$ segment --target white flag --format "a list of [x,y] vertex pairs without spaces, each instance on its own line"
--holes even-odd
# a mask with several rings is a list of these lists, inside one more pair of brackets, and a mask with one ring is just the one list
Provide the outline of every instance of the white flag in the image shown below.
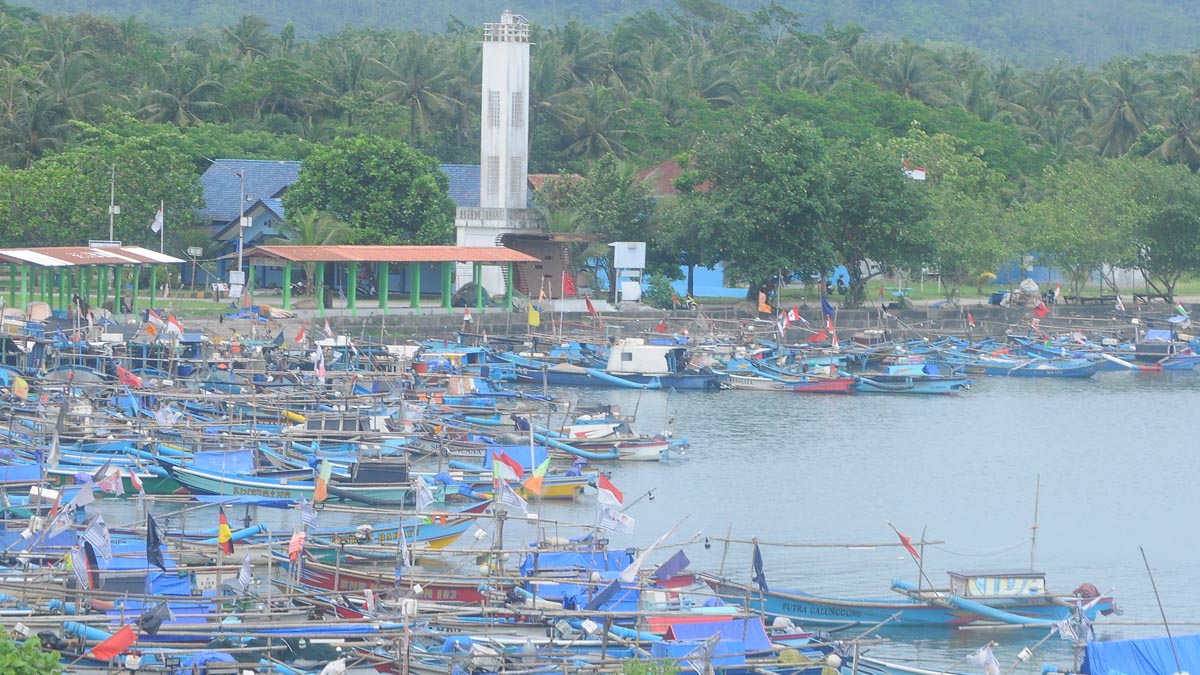
[[498,502],[522,511],[523,513],[527,513],[527,502],[510,487],[507,482],[501,479],[499,481],[500,489],[498,498]]
[[433,493],[427,483],[420,477],[414,478],[415,500],[416,509],[419,512],[425,511],[435,501]]
[[89,576],[86,556],[80,547],[75,547],[68,552],[68,560],[82,589],[90,589],[90,580]]
[[675,525],[657,539],[654,543],[635,558],[631,564],[623,570],[619,576],[620,580],[625,583],[633,583],[637,578],[638,572],[651,552],[668,538],[673,535],[679,524]]
[[157,234],[162,230],[164,213],[163,207],[160,204],[160,209],[156,213],[151,225],[152,232]]
[[244,594],[248,590],[252,582],[252,574],[251,557],[250,553],[247,553],[244,559],[237,578]]
[[967,661],[973,665],[981,667],[984,675],[1000,675],[1000,666],[992,651],[991,646],[984,646],[971,655],[967,657]]
[[598,528],[608,531],[618,531],[628,533],[633,533],[635,522],[634,518],[626,514],[606,506],[600,505],[600,515],[598,523]]
[[300,513],[301,523],[307,527],[315,527],[317,523],[318,514],[311,504],[301,495],[300,506]]
[[109,532],[101,514],[97,514],[82,534],[83,539],[92,544],[97,554],[104,558],[106,561],[111,560],[112,556],[111,542]]

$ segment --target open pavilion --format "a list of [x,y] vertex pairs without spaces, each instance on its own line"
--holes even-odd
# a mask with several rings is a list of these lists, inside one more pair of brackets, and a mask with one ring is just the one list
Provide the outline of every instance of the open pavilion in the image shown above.
[[256,267],[282,268],[282,309],[292,310],[292,276],[295,265],[314,265],[313,283],[318,313],[324,317],[327,265],[345,265],[345,279],[352,281],[345,284],[346,308],[354,315],[358,309],[357,286],[355,282],[361,265],[375,265],[378,291],[378,308],[387,312],[390,290],[389,275],[393,265],[405,265],[407,269],[409,308],[420,313],[422,265],[441,263],[441,306],[450,311],[456,264],[470,264],[475,288],[474,308],[484,309],[484,289],[481,282],[483,265],[502,266],[505,283],[504,308],[511,311],[513,305],[513,264],[518,263],[539,263],[539,258],[505,247],[341,245],[321,246],[264,245],[248,249],[247,291],[252,293]]
[[0,264],[7,263],[9,276],[7,304],[11,307],[25,307],[35,301],[45,302],[55,309],[66,311],[75,295],[90,302],[94,294],[96,308],[111,300],[114,308],[120,309],[120,295],[127,272],[131,277],[130,311],[137,312],[139,301],[139,281],[143,267],[150,267],[150,303],[153,308],[154,290],[157,286],[157,267],[164,265],[184,264],[188,261],[137,246],[93,245],[73,247],[33,247],[0,249]]

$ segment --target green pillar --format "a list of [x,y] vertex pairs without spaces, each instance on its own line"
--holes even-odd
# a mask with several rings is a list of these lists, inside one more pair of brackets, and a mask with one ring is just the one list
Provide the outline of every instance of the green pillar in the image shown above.
[[482,263],[477,262],[473,264],[473,280],[475,284],[476,298],[475,306],[478,311],[482,312],[483,306],[483,289],[481,281],[482,277]]
[[410,291],[410,307],[420,314],[421,272],[420,262],[409,262],[408,264]]
[[386,316],[389,302],[389,289],[390,283],[389,279],[390,273],[390,263],[386,262],[378,263],[377,277],[378,279],[379,307]]
[[318,316],[323,318],[325,315],[325,308],[324,297],[325,291],[324,284],[325,262],[317,262],[315,274],[316,296],[318,307]]
[[150,284],[151,288],[149,305],[152,310],[155,306],[155,298],[157,290],[157,266],[151,266]]
[[50,268],[43,268],[41,275],[39,293],[42,302],[48,304],[50,303],[51,297],[50,293],[51,279],[51,272]]
[[9,293],[8,304],[11,308],[16,306],[16,301],[17,273],[18,275],[16,263],[9,263]]
[[252,296],[254,289],[254,267],[253,263],[247,263],[246,280],[246,284],[244,289],[244,293],[248,294],[253,302]]
[[[95,306],[102,307],[103,303],[106,298],[109,286],[108,287],[109,269],[106,267],[98,267],[95,271],[97,277],[95,292]],[[85,294],[83,297],[87,297]]]
[[513,309],[513,292],[514,280],[513,278],[514,272],[512,263],[507,263],[507,276],[505,294],[505,310],[511,312]]
[[140,266],[134,266],[132,269],[132,290],[131,307],[132,313],[136,316],[139,312],[139,295],[140,291],[139,287],[140,277]]
[[452,312],[452,305],[451,305],[453,289],[453,262],[442,262],[442,306],[448,312]]
[[29,301],[29,265],[21,265],[21,289],[20,296],[21,302],[20,306],[22,309],[27,308]]
[[84,267],[84,273],[81,278],[79,294],[81,298],[86,299],[89,297],[91,286],[90,279],[93,268],[91,267]]
[[346,287],[347,285],[347,304],[352,316],[357,316],[356,306],[357,296],[358,261],[348,262]]
[[119,266],[115,266],[106,272],[106,274],[111,274],[112,280],[112,286],[114,289],[114,295],[113,299],[114,313],[120,313],[120,302],[123,295],[123,268]]
[[291,300],[291,274],[292,270],[290,261],[285,261],[283,268],[282,297],[282,308],[286,310],[290,310]]
[[57,288],[57,308],[61,310],[66,308],[64,300],[64,289],[68,282],[68,277],[71,268],[60,268],[59,277],[59,282]]

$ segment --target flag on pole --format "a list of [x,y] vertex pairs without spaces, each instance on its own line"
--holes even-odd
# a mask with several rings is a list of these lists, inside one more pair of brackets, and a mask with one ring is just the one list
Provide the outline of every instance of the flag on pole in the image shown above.
[[106,475],[99,481],[98,485],[103,492],[115,495],[123,495],[125,494],[121,477],[120,467],[112,467]]
[[1061,297],[1061,284],[1056,284],[1053,295],[1053,300],[1054,304],[1059,304]]
[[659,581],[666,581],[676,576],[690,565],[690,561],[682,549],[680,550],[656,569],[654,577]]
[[1050,314],[1050,310],[1044,302],[1039,302],[1037,306],[1032,310],[1034,315],[1039,318],[1044,318]]
[[398,566],[397,571],[397,578],[402,578],[402,569],[412,567],[412,556],[405,529],[402,522],[398,527],[398,550],[399,554],[397,562]]
[[162,571],[166,572],[164,555],[161,548],[162,544],[161,536],[156,523],[152,515],[148,513],[147,518],[146,551],[148,565],[153,565],[159,567]]
[[548,456],[540,465],[533,469],[531,476],[525,482],[523,487],[528,491],[538,495],[542,495],[542,485],[544,477],[548,469],[551,460]]
[[134,468],[131,466],[128,470],[131,485],[138,494],[139,497],[144,497],[145,493],[144,486],[140,478],[137,476]]
[[494,477],[502,478],[507,481],[520,481],[524,476],[524,469],[521,464],[501,450],[493,452],[493,469]]
[[418,512],[425,511],[428,507],[434,503],[435,499],[431,489],[424,479],[418,477],[414,479],[415,497],[415,505]]
[[218,529],[217,539],[219,546],[225,555],[229,555],[234,552],[234,548],[232,540],[232,532],[227,518],[222,505],[218,505],[219,510]]
[[282,347],[285,342],[285,337],[283,329],[280,329],[276,335],[272,343],[273,347]]
[[826,296],[822,295],[821,298],[822,311],[825,316],[831,319],[835,315],[835,311],[832,305],[828,300]]
[[514,491],[505,480],[499,480],[499,489],[498,502],[519,510],[524,513],[527,513],[527,502]]
[[920,560],[920,555],[912,544],[909,537],[901,533],[890,523],[888,523],[889,525],[897,535],[901,543],[914,559],[915,560]]
[[243,593],[247,592],[252,582],[252,572],[251,557],[250,553],[246,553],[245,557],[237,577]]
[[152,308],[147,310],[147,323],[154,328],[160,330],[165,328],[166,324],[162,317]]
[[300,519],[303,526],[308,527],[315,527],[318,520],[318,514],[309,501],[305,499],[302,494],[300,502]]
[[597,316],[598,312],[597,311],[592,303],[590,296],[585,296],[585,302],[588,313],[593,316]]
[[757,540],[755,539],[752,563],[752,579],[758,586],[760,591],[765,593],[769,591],[765,575],[762,554]]
[[12,390],[14,396],[22,401],[27,401],[29,394],[29,385],[27,381],[20,376],[16,376],[13,381]]
[[968,656],[966,660],[973,665],[980,667],[985,675],[1000,675],[1001,669],[999,664],[990,646],[986,645],[977,650],[974,654]]
[[527,320],[527,325],[535,327],[540,326],[540,308],[532,303],[528,305]]
[[164,209],[161,204],[152,222],[151,227],[152,232],[157,234],[162,231],[163,227]]
[[152,637],[157,635],[163,623],[174,618],[169,605],[167,602],[161,602],[141,616],[138,620],[138,624],[140,631]]
[[111,636],[100,643],[90,651],[91,657],[100,661],[108,661],[124,652],[137,641],[137,635],[128,623]]
[[639,570],[653,550],[663,543],[666,539],[673,535],[678,526],[678,522],[634,559],[632,563],[623,570],[618,577],[620,581],[627,583],[633,583],[637,578]]
[[332,471],[332,465],[327,458],[323,458],[319,467],[316,483],[313,495],[313,502],[322,502],[328,497],[328,483],[330,479]]
[[623,504],[623,493],[615,487],[602,472],[597,475],[598,501],[599,503],[611,506],[619,506]]
[[562,275],[562,297],[575,296],[577,295],[577,290],[574,278],[568,274],[566,270],[563,270]]
[[1126,310],[1122,300],[1120,294],[1117,294],[1115,307],[1116,311],[1124,312]]
[[599,505],[600,510],[599,519],[597,523],[598,528],[607,531],[614,531],[628,533],[632,533],[635,525],[635,519],[629,515],[613,509],[606,505]]
[[294,339],[294,343],[303,343],[305,336],[305,326],[302,324]]
[[71,568],[81,589],[91,589],[91,582],[86,555],[81,547],[76,547],[69,550],[66,560],[67,566]]
[[332,339],[336,341],[337,335],[332,329],[328,319],[326,317],[325,322],[325,331],[328,336]]
[[173,336],[177,338],[182,338],[184,331],[184,329],[181,323],[174,314],[170,314],[167,320],[167,324],[165,329],[167,336]]
[[967,321],[969,329],[974,329],[976,326],[975,320],[974,320],[972,315],[969,311],[967,314]]
[[1181,302],[1177,301],[1174,306],[1175,311],[1179,314],[1186,317],[1189,316],[1189,312],[1184,308]]
[[110,535],[103,518],[102,514],[97,514],[83,531],[82,536],[84,540],[92,545],[97,553],[107,561],[112,559],[112,553]]

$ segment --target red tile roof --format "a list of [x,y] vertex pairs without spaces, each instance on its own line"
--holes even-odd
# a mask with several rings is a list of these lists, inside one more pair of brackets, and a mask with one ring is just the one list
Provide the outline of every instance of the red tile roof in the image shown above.
[[538,258],[504,247],[415,246],[356,246],[352,245],[314,246],[266,245],[253,248],[246,252],[247,256],[275,258],[293,262],[469,262],[487,263],[538,262]]

